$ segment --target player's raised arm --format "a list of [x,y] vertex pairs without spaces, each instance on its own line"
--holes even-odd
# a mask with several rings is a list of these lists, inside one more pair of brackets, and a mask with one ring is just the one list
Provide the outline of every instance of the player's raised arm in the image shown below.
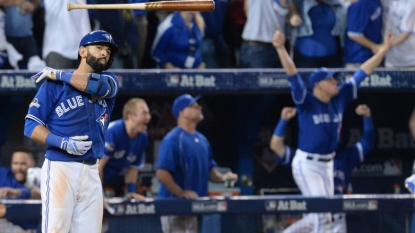
[[295,75],[297,72],[295,65],[293,61],[287,51],[285,47],[285,43],[286,39],[284,35],[281,31],[280,27],[279,26],[278,28],[274,34],[272,42],[277,52],[280,59],[282,65],[287,75],[290,76]]
[[384,41],[379,50],[369,59],[360,66],[360,70],[361,68],[367,75],[371,75],[376,67],[380,64],[388,51],[393,47],[393,43],[394,39],[393,35],[388,32],[387,32],[384,38]]
[[117,92],[119,84],[116,78],[108,74],[92,73],[83,73],[77,70],[74,73],[66,72],[47,67],[40,72],[31,77],[32,79],[36,79],[36,84],[45,78],[52,80],[65,82],[69,84],[78,90],[96,96],[103,97],[101,98],[113,97]]
[[297,72],[296,67],[293,61],[287,51],[285,47],[285,41],[286,41],[285,37],[281,31],[279,26],[274,34],[272,42],[274,47],[275,47],[279,57],[282,65],[287,75],[291,85],[290,85],[292,92],[293,99],[296,104],[302,104],[304,100],[306,92],[306,88],[303,81],[301,77]]
[[359,141],[362,147],[362,151],[364,156],[366,155],[374,148],[375,144],[375,132],[373,122],[371,116],[371,112],[370,108],[366,105],[364,104],[360,104],[356,109],[356,114],[363,117],[363,123],[364,121],[363,130],[363,134],[361,140]]
[[279,157],[282,158],[285,154],[286,150],[286,146],[284,143],[286,128],[289,120],[295,116],[296,114],[296,108],[290,107],[284,107],[281,112],[281,116],[279,121],[277,125],[274,130],[274,132],[270,141],[270,147],[273,152]]

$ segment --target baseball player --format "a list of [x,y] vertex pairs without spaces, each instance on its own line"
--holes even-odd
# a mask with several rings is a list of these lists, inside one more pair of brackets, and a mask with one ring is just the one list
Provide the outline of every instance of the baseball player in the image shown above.
[[[144,196],[138,194],[136,184],[138,176],[138,169],[144,165],[145,155],[145,151],[148,145],[148,141],[147,126],[151,118],[150,112],[145,100],[138,98],[132,98],[126,102],[123,108],[123,118],[110,123],[105,138],[105,144],[104,155],[99,164],[99,169],[101,178],[104,184],[104,190],[110,187],[115,190],[115,196],[124,196],[124,191],[123,186],[126,185],[127,191],[127,198],[140,200],[144,200]],[[124,178],[124,182],[119,180],[120,175]]]
[[29,106],[28,113],[26,117],[24,135],[35,141],[47,145],[46,158],[42,167],[41,183],[42,209],[42,232],[100,232],[102,224],[103,206],[102,188],[98,168],[98,163],[104,153],[104,137],[114,105],[119,86],[118,78],[113,73],[106,71],[111,65],[115,56],[119,50],[109,33],[98,29],[87,34],[80,41],[78,58],[80,62],[78,69],[71,73],[47,67],[32,77],[38,82],[46,78]]
[[[172,109],[173,114],[177,121],[178,125],[169,132],[162,140],[159,150],[159,155],[156,167],[156,176],[161,182],[160,189],[157,196],[161,198],[170,197],[177,197],[189,199],[194,199],[208,195],[208,180],[217,183],[223,183],[229,179],[236,183],[238,177],[235,173],[229,172],[222,174],[215,168],[217,165],[213,158],[213,153],[207,138],[202,134],[196,130],[197,124],[203,120],[202,107],[196,102],[201,96],[193,97],[187,94],[183,94],[175,99]],[[161,216],[161,222],[163,233],[185,232],[190,233],[198,232],[199,224],[196,216]]]
[[[6,168],[0,167],[0,199],[6,198],[9,199],[40,199],[40,189],[37,187],[26,187],[25,182],[27,181],[28,171],[35,164],[32,152],[30,150],[23,148],[14,151],[12,155],[11,168]],[[8,220],[7,227],[6,229],[2,228],[0,231],[13,232],[20,230],[19,232],[25,232],[21,229],[29,230],[27,229],[37,229],[38,221],[29,220],[25,220],[13,221]]]
[[[362,116],[364,124],[363,131],[363,135],[360,141],[356,143],[352,146],[345,149],[336,151],[336,155],[334,159],[334,194],[346,194],[347,188],[353,169],[364,160],[365,156],[373,149],[375,142],[375,134],[370,108],[366,105],[359,105],[356,109],[356,114]],[[294,157],[296,149],[290,147],[284,144],[284,136],[288,122],[296,113],[296,108],[284,107],[281,113],[281,117],[275,129],[270,142],[270,147],[276,155],[275,160],[278,163],[290,166]],[[301,220],[289,226],[284,232],[306,232],[311,231],[313,224],[312,218],[306,217]],[[333,215],[331,233],[346,233],[347,229],[345,217],[345,213],[337,213]]]
[[[292,96],[297,108],[299,128],[298,141],[298,148],[293,159],[292,166],[293,176],[295,181],[301,192],[305,196],[332,196],[334,191],[333,176],[333,159],[335,155],[335,150],[338,143],[343,114],[347,104],[357,97],[357,88],[364,78],[371,74],[378,65],[380,64],[386,53],[392,47],[393,36],[389,35],[385,36],[384,43],[375,55],[361,65],[352,77],[343,84],[338,87],[337,82],[333,76],[335,73],[323,68],[316,69],[309,77],[309,84],[312,92],[308,91],[303,82],[301,76],[297,73],[295,65],[284,46],[285,41],[285,37],[278,29],[275,33],[273,39],[273,44],[276,49],[289,80],[292,92]],[[313,232],[329,232],[331,227],[331,217],[330,213],[312,214],[314,223]]]

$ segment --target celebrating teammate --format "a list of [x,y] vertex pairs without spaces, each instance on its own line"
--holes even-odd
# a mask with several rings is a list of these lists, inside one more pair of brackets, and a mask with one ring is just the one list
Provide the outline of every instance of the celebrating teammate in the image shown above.
[[[333,176],[333,160],[338,142],[343,113],[348,103],[357,97],[357,88],[364,78],[371,74],[374,70],[381,62],[387,52],[392,46],[393,37],[390,35],[385,36],[384,43],[377,52],[377,53],[361,65],[352,78],[343,84],[339,86],[333,76],[335,73],[323,68],[319,68],[312,73],[309,78],[309,85],[313,92],[308,92],[301,77],[297,72],[296,67],[284,46],[285,42],[285,37],[278,29],[275,33],[273,39],[273,44],[276,49],[289,80],[292,92],[292,96],[297,108],[299,126],[298,145],[292,164],[293,177],[303,196],[332,196],[334,191]],[[313,214],[312,217],[315,224],[312,232],[330,232],[331,224],[331,217],[330,213],[323,213],[321,214]]]
[[[0,199],[40,199],[40,190],[38,186],[34,186],[30,187],[26,186],[28,178],[29,169],[33,168],[34,164],[35,164],[32,152],[30,150],[23,148],[14,151],[12,155],[11,168],[4,168],[0,167]],[[24,232],[21,228],[25,229],[29,229],[36,230],[39,221],[27,220],[8,220],[7,227],[3,227],[3,222],[7,221],[0,221],[0,230],[7,232]]]
[[[145,197],[137,193],[137,180],[139,167],[144,165],[145,155],[145,151],[148,145],[147,125],[151,118],[150,112],[145,100],[138,98],[132,98],[126,102],[123,108],[123,118],[110,123],[105,138],[105,146],[104,155],[99,164],[99,168],[101,179],[104,184],[104,188],[112,188],[115,192],[115,196],[124,196],[123,186],[126,185],[127,189],[127,198],[140,200],[144,200]],[[119,180],[120,176],[123,180]]]
[[[364,120],[363,135],[360,141],[356,143],[352,146],[342,150],[336,151],[336,155],[334,159],[334,194],[346,194],[347,188],[351,174],[354,168],[363,161],[365,156],[373,149],[375,142],[375,133],[371,116],[370,108],[366,105],[362,104],[356,108],[356,114],[362,116]],[[296,108],[284,107],[281,113],[281,117],[275,129],[270,142],[270,147],[276,155],[276,162],[286,165],[291,165],[296,150],[284,144],[284,137],[288,121],[296,115]],[[284,231],[286,233],[293,232],[310,232],[312,229],[314,224],[313,219],[308,216],[291,225]],[[333,220],[330,232],[347,232],[346,222],[344,213],[338,213],[333,215]]]
[[41,185],[42,207],[42,232],[101,232],[103,212],[103,201],[102,190],[97,163],[104,153],[104,137],[114,105],[119,86],[119,81],[113,73],[106,71],[111,65],[119,50],[112,37],[108,32],[100,30],[91,32],[84,36],[80,42],[78,58],[80,62],[78,69],[71,73],[47,67],[32,77],[37,82],[47,79],[41,86],[29,106],[28,114],[26,116],[24,135],[35,141],[47,145],[46,158],[42,167]]
[[[193,97],[187,94],[183,94],[175,99],[172,110],[174,116],[177,120],[178,126],[172,129],[163,139],[160,146],[157,164],[156,176],[161,182],[160,190],[157,197],[179,197],[189,199],[195,199],[202,196],[207,196],[208,192],[208,181],[219,183],[224,182],[229,179],[236,183],[238,176],[230,171],[222,175],[215,167],[217,165],[213,158],[213,153],[207,138],[202,134],[196,130],[197,124],[203,120],[202,107],[196,102],[201,96]],[[198,232],[198,221],[196,216],[161,216],[161,223],[163,232],[186,232],[193,233]]]

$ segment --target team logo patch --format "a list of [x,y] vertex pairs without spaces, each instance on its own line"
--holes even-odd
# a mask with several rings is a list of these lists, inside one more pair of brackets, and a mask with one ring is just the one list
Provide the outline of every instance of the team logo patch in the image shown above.
[[105,124],[108,120],[109,118],[108,114],[105,112],[95,121],[98,122],[101,124],[102,130],[104,130]]
[[40,106],[39,102],[38,104],[38,99],[36,98],[34,98],[31,103],[30,102],[29,108],[32,107],[34,107],[39,108]]

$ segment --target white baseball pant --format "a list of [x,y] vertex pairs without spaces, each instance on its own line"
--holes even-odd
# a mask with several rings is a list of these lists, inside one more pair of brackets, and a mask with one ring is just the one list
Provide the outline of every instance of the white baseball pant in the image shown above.
[[99,175],[98,164],[88,165],[77,162],[71,162],[53,161],[45,159],[42,169],[41,184],[42,212],[42,233],[57,232],[61,233],[76,232],[101,233],[103,213],[103,200],[102,187]]
[[[333,160],[335,153],[324,155],[307,153],[298,149],[297,150],[292,163],[292,170],[294,179],[303,196],[324,196],[326,197],[334,195],[333,166]],[[295,222],[291,228],[297,229],[303,227],[305,231],[311,227],[306,224],[312,220],[313,224],[312,231],[314,233],[322,233],[331,232],[331,213],[318,213],[316,214],[308,214],[307,217]],[[285,232],[291,232],[288,227]],[[300,233],[304,231],[296,231]]]

